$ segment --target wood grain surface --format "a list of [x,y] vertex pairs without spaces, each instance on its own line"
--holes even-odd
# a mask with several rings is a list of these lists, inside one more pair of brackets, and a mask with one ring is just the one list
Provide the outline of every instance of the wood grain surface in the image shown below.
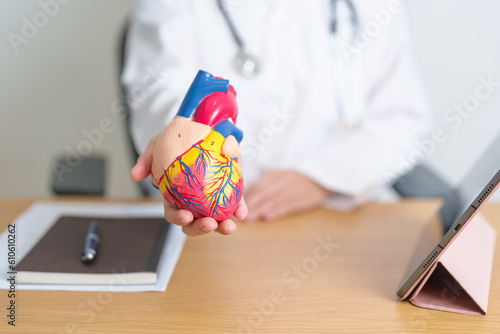
[[[397,298],[396,293],[422,227],[438,210],[440,202],[432,200],[406,200],[396,203],[367,205],[351,213],[342,213],[321,209],[310,211],[271,223],[238,224],[238,229],[232,236],[210,235],[188,239],[166,292],[125,293],[116,291],[120,287],[111,287],[109,292],[17,291],[16,327],[7,326],[7,290],[0,291],[0,304],[1,314],[0,333],[44,334],[52,333],[271,333],[500,333],[500,271],[498,259],[500,248],[496,247],[496,258],[491,287],[488,315],[484,317],[475,317],[418,308]],[[1,231],[32,203],[34,199],[1,199],[0,204],[0,225]],[[500,226],[500,204],[489,204],[481,211],[498,230]]]

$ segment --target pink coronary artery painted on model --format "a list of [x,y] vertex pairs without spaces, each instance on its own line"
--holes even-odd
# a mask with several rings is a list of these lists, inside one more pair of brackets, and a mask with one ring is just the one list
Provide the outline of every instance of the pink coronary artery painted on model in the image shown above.
[[[237,154],[243,134],[235,125],[237,114],[236,93],[226,80],[215,78],[206,72],[200,71],[191,86],[174,120],[159,137],[153,156],[152,183],[158,187],[164,198],[178,209],[186,209],[192,212],[195,218],[210,217],[222,221],[231,217],[239,204],[243,193],[243,177],[238,162]],[[225,151],[236,152],[230,155]]]

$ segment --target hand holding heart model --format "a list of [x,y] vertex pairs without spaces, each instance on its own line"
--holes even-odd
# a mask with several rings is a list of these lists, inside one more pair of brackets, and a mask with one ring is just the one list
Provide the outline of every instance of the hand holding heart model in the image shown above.
[[179,209],[186,209],[192,212],[195,218],[210,217],[220,221],[230,218],[237,208],[243,194],[243,177],[238,163],[239,147],[243,134],[235,125],[237,117],[236,93],[228,80],[217,78],[206,72],[200,70],[194,80],[185,97],[175,118],[160,135],[153,153],[152,174],[152,181],[169,203]]

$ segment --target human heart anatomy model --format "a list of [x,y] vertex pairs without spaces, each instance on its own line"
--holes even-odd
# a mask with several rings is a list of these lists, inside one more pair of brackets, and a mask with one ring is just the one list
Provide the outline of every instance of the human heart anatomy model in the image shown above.
[[243,194],[243,176],[238,162],[239,145],[244,133],[235,126],[237,114],[236,92],[228,81],[203,71],[199,71],[188,91],[175,118],[159,136],[153,152],[152,181],[167,201],[178,209],[186,209],[192,212],[195,218],[211,217],[218,221],[222,221],[231,217],[237,208]]

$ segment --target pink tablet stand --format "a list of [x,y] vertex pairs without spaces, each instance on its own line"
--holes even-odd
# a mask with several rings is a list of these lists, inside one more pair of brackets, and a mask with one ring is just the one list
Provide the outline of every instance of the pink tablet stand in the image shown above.
[[412,304],[421,307],[478,316],[485,316],[487,311],[489,293],[497,231],[479,212],[463,229],[452,244],[444,251],[439,259],[432,267],[416,288],[409,300]]

